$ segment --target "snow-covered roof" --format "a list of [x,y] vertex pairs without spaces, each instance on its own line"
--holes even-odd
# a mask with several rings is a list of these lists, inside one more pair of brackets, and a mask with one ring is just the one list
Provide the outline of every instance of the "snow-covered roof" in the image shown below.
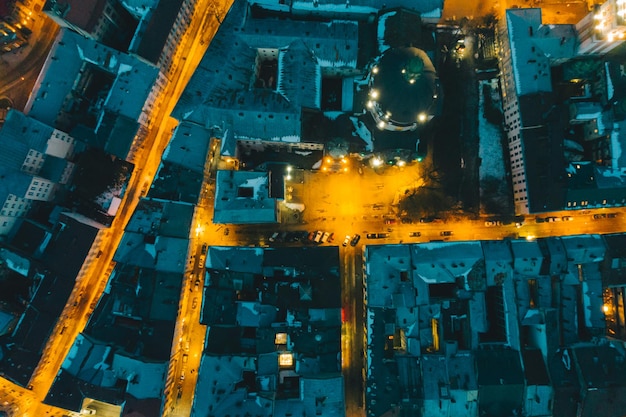
[[468,241],[466,242],[435,242],[416,245],[412,245],[412,260],[416,274],[428,284],[449,283],[454,283],[458,277],[466,277],[478,261],[483,259],[483,253],[480,241]]
[[538,276],[541,268],[544,257],[537,241],[533,240],[511,240],[511,246],[513,257],[514,272],[517,274],[531,276]]
[[588,235],[564,236],[560,238],[565,250],[569,263],[577,265],[591,263],[601,262],[604,258],[606,247],[600,235],[592,234]]
[[[237,1],[233,5],[178,102],[173,112],[173,117],[192,121],[207,126],[219,126],[224,131],[230,131],[230,140],[264,140],[294,142],[300,141],[301,131],[301,107],[320,108],[322,71],[326,68],[333,69],[342,68],[355,69],[358,50],[358,26],[357,22],[338,20],[328,22],[270,18],[262,19],[253,18],[245,13],[245,2]],[[277,74],[265,88],[260,88],[256,70],[260,57],[277,59]],[[215,57],[220,57],[221,65],[215,66]]]
[[254,273],[258,274],[262,272],[263,264],[263,257],[264,253],[263,248],[227,247],[215,246],[210,246],[207,252],[206,261],[206,269],[227,270],[237,272],[241,272]]
[[552,92],[550,67],[551,61],[575,56],[576,40],[576,33],[572,25],[542,25],[541,8],[520,8],[506,10],[506,18],[516,90],[518,96],[540,92]]
[[487,285],[494,285],[512,276],[513,268],[513,257],[509,243],[503,240],[499,240],[497,241],[483,241],[482,246],[485,262],[485,272],[487,283]]
[[168,236],[156,236],[153,241],[145,241],[146,232],[139,233],[127,232],[123,236],[121,242],[114,255],[115,262],[158,271],[165,272],[183,273],[185,269],[188,246],[188,239],[167,237]]
[[66,28],[62,28],[50,52],[41,81],[36,86],[26,107],[29,116],[54,127],[57,116],[62,109],[67,96],[74,88],[81,69],[86,64],[90,64],[110,74],[114,80],[103,103],[103,108],[135,120],[138,119],[158,73],[157,68],[133,56],[105,46],[89,38],[84,37]]
[[126,392],[134,397],[138,399],[161,398],[162,393],[166,378],[169,364],[167,361],[163,362],[146,362],[117,353],[113,357],[113,362],[111,366],[117,379],[128,381]]
[[268,173],[264,172],[240,171],[217,171],[213,222],[218,223],[277,223],[277,201],[269,196],[268,180]]
[[211,132],[202,126],[194,123],[183,121],[177,127],[169,143],[162,156],[163,160],[186,168],[194,172],[203,173],[207,154],[211,138]]

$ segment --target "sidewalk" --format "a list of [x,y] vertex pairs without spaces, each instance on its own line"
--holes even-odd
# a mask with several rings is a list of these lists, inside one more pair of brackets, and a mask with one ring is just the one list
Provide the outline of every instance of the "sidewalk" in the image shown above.
[[32,27],[32,33],[27,44],[17,50],[2,54],[0,54],[0,92],[8,89],[17,80],[24,74],[30,70],[33,64],[40,60],[43,54],[47,54],[52,43],[56,37],[59,27],[53,20],[49,18],[44,13],[38,12]]

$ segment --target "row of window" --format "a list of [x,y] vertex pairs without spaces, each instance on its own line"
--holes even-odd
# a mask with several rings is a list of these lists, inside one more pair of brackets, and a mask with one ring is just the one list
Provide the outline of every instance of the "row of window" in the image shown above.
[[[6,202],[4,205],[3,209],[15,209],[16,207],[16,203],[12,203]],[[20,210],[23,208],[24,204],[23,203],[19,203],[21,204],[18,204],[17,209]]]

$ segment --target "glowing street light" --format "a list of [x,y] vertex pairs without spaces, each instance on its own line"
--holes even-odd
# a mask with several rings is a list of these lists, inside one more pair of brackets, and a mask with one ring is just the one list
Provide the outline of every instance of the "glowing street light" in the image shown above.
[[381,166],[383,163],[382,159],[378,157],[374,157],[373,159],[372,157],[372,165],[375,167]]

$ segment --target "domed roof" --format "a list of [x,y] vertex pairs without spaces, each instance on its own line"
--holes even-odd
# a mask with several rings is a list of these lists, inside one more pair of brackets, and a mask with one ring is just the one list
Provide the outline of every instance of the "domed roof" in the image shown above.
[[403,130],[410,127],[414,130],[416,123],[428,121],[434,115],[438,93],[438,87],[436,71],[429,57],[423,50],[413,47],[388,49],[381,57],[377,65],[372,68],[370,86],[370,101],[367,105],[377,121],[381,120],[398,128],[397,130]]

